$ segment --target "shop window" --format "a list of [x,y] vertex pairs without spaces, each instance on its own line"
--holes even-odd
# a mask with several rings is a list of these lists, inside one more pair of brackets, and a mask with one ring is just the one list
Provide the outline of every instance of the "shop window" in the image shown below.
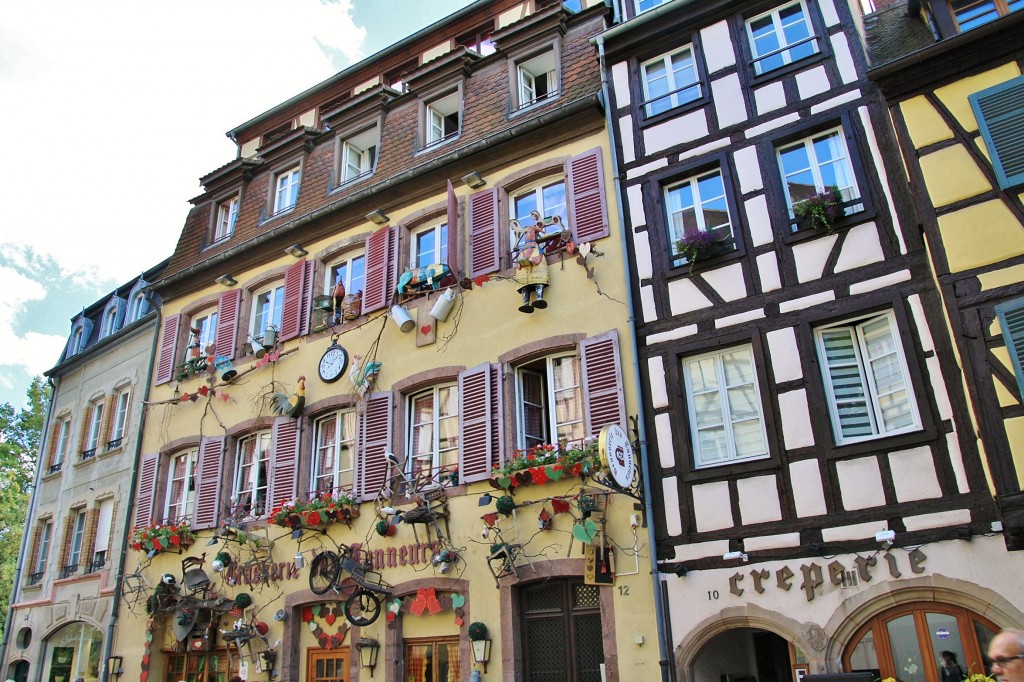
[[725,181],[721,168],[717,167],[687,177],[663,187],[664,205],[666,205],[669,248],[674,265],[689,263],[692,258],[703,259],[736,249],[733,232],[733,221],[730,211]]
[[804,2],[800,1],[785,4],[747,20],[746,24],[753,61],[755,74],[761,75],[819,53],[818,39],[815,35]]
[[692,45],[686,47],[644,62],[640,68],[644,99],[644,113],[647,118],[702,98],[702,90]]
[[271,435],[270,431],[263,431],[241,438],[237,445],[232,493],[233,509],[240,515],[256,518],[262,517],[267,510],[268,484],[269,480],[268,475]]
[[168,522],[173,523],[191,519],[194,507],[196,491],[196,471],[199,453],[198,448],[179,453],[169,458],[166,499],[163,518]]
[[861,196],[846,140],[846,134],[842,126],[816,133],[798,140],[776,146],[776,153],[783,181],[784,195],[792,223],[791,230],[795,232],[807,227],[795,219],[795,206],[805,201],[814,200],[827,191],[837,190],[840,196],[837,209],[845,215],[850,215],[864,210],[864,204],[858,200]]
[[967,31],[995,20],[1000,17],[1024,8],[1024,0],[951,0],[950,5],[957,23],[961,31]]
[[569,580],[552,579],[539,584],[523,587],[518,591],[524,679],[539,680],[563,680],[567,682],[580,682],[602,679],[602,666],[604,658],[600,587]]
[[[1007,189],[1024,184],[1024,145],[1021,140],[1020,131],[1024,122],[1024,77],[1019,77],[969,96],[969,100],[979,124],[979,129],[992,163],[1000,189]],[[1014,3],[1017,8],[1024,7],[1024,0]]]
[[213,242],[217,242],[228,239],[233,235],[237,221],[240,203],[239,196],[235,195],[217,204],[213,235]]
[[44,646],[43,659],[44,669],[41,679],[55,682],[60,679],[69,682],[76,679],[95,680],[100,679],[100,666],[103,661],[102,649],[103,641],[102,632],[86,623],[74,622],[63,627],[48,638]]
[[517,62],[515,67],[516,79],[516,94],[515,108],[522,109],[546,101],[555,97],[559,94],[558,56],[553,48]]
[[459,399],[457,385],[452,384],[433,387],[409,397],[408,402],[409,407],[407,472],[413,479],[431,476],[440,469],[458,464],[459,444]]
[[[165,679],[202,682],[223,682],[228,680],[232,673],[237,673],[239,660],[235,658],[235,666],[231,667],[231,657],[225,649],[207,652],[165,653],[166,667],[166,675]],[[340,680],[347,678],[336,678]]]
[[299,166],[295,166],[277,174],[274,178],[273,211],[272,215],[276,215],[293,209],[296,204],[300,188],[301,170]]
[[430,639],[405,639],[405,678],[411,682],[444,682],[461,679],[460,671],[459,642],[458,638],[435,638]]
[[516,367],[517,448],[524,449],[540,444],[578,441],[585,437],[581,370],[579,360],[575,353],[548,356]]
[[340,491],[353,492],[355,482],[354,467],[357,414],[355,408],[346,408],[317,419],[315,426],[315,439],[311,478],[311,494],[328,492],[336,495]]
[[114,410],[113,421],[110,434],[106,446],[106,450],[112,450],[118,448],[122,445],[126,433],[131,393],[131,387],[126,387],[119,391],[114,401]]
[[341,180],[340,184],[348,183],[372,174],[375,168],[379,141],[379,128],[375,125],[372,127],[343,139],[341,143],[341,163],[339,175]]

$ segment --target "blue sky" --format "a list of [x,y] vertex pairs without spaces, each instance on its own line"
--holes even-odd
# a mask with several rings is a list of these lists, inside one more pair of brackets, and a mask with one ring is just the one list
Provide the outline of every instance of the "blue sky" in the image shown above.
[[30,378],[56,364],[70,328],[70,319],[80,310],[171,254],[188,210],[188,199],[202,192],[197,178],[234,158],[235,150],[224,132],[406,36],[470,4],[470,0],[139,0],[36,0],[31,3],[6,3],[0,38],[0,125],[5,132],[5,163],[0,165],[0,183],[8,200],[0,219],[0,301],[0,401],[22,406]]

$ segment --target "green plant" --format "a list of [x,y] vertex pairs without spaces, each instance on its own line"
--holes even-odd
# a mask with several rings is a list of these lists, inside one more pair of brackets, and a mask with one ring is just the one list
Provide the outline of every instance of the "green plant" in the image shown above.
[[468,638],[472,641],[480,641],[487,638],[488,631],[487,626],[483,623],[478,621],[470,624],[467,629]]
[[675,243],[677,254],[689,261],[691,273],[696,262],[707,255],[715,245],[717,241],[715,237],[711,232],[703,230],[696,231],[687,233]]
[[188,521],[184,521],[179,524],[156,523],[134,529],[129,545],[133,550],[146,552],[171,550],[189,546],[195,541],[196,537]]
[[251,595],[245,592],[237,594],[234,600],[234,606],[238,608],[243,610],[247,608],[252,605],[253,601]]
[[325,493],[315,496],[309,500],[298,500],[272,510],[269,518],[272,524],[285,528],[298,529],[304,527],[313,527],[325,525],[333,521],[348,523],[357,515],[357,500],[346,492],[342,491],[336,497],[330,493]]
[[822,191],[793,205],[793,213],[799,219],[807,221],[812,229],[819,230],[825,230],[831,234],[834,222],[842,215],[841,206],[843,199],[838,186],[831,186]]

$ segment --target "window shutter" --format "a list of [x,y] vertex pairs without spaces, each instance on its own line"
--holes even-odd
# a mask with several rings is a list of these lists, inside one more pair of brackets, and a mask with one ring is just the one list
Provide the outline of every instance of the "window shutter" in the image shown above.
[[385,455],[391,448],[391,440],[393,401],[391,392],[372,393],[367,400],[361,423],[360,432],[361,437],[358,446],[358,476],[359,486],[358,491],[364,501],[374,499],[385,483],[388,465]]
[[500,248],[498,210],[498,194],[497,187],[472,194],[468,199],[469,213],[469,234],[470,258],[469,277],[472,278],[498,270],[500,266]]
[[1024,108],[1024,75],[972,95],[969,99],[979,124],[980,131],[990,155],[1000,188],[1005,189],[1024,183]]
[[269,508],[273,510],[295,499],[298,474],[298,453],[299,441],[298,420],[290,417],[277,417],[273,423],[271,448],[272,456],[269,486]]
[[1024,395],[1024,298],[1007,302],[996,306],[995,310],[998,316],[1004,341],[1011,360],[1020,391]]
[[365,251],[365,263],[366,271],[365,288],[362,300],[362,313],[365,314],[382,308],[387,305],[392,279],[389,275],[394,271],[394,229],[389,226],[385,226],[367,237]]
[[579,348],[582,368],[586,434],[595,436],[604,425],[616,424],[626,429],[626,420],[620,362],[619,347],[616,330],[611,331],[580,341]]
[[241,295],[241,290],[236,289],[224,293],[219,297],[215,346],[215,356],[224,356],[230,359],[234,359],[237,343],[238,319]]
[[160,349],[155,374],[155,383],[160,384],[165,383],[171,380],[173,376],[181,316],[176,314],[166,317],[163,324]]
[[460,279],[459,272],[459,265],[458,238],[459,234],[458,207],[458,199],[455,193],[450,178],[447,182],[447,211],[448,241],[447,250],[449,267],[456,280]]
[[224,437],[208,437],[201,440],[196,475],[196,498],[193,512],[192,527],[197,530],[213,528],[217,523],[218,510],[220,502],[221,476],[223,461]]
[[309,333],[312,310],[312,299],[315,282],[315,273],[316,261],[308,259],[305,263],[304,287],[300,302],[300,307],[301,325],[300,334],[305,335]]
[[157,467],[159,459],[159,453],[143,455],[139,469],[139,473],[134,520],[134,526],[139,527],[149,525],[153,519],[154,492],[156,480]]
[[302,326],[302,318],[303,296],[306,285],[305,279],[306,273],[306,261],[300,260],[292,265],[285,273],[281,328],[279,341],[285,341],[299,336]]
[[460,442],[459,473],[462,484],[483,480],[488,477],[493,466],[500,462],[502,412],[500,402],[500,374],[498,365],[484,364],[460,373],[459,379],[460,407]]
[[601,150],[599,148],[584,153],[569,160],[568,164],[569,222],[577,243],[587,242],[608,236],[610,232],[607,208],[605,202],[605,197],[601,158]]

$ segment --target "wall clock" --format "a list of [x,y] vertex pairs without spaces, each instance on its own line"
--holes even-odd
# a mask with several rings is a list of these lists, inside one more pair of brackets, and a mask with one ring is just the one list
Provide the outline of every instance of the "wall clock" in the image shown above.
[[348,352],[334,340],[331,345],[324,353],[319,363],[318,370],[320,379],[326,383],[332,383],[338,380],[346,370],[348,362]]

